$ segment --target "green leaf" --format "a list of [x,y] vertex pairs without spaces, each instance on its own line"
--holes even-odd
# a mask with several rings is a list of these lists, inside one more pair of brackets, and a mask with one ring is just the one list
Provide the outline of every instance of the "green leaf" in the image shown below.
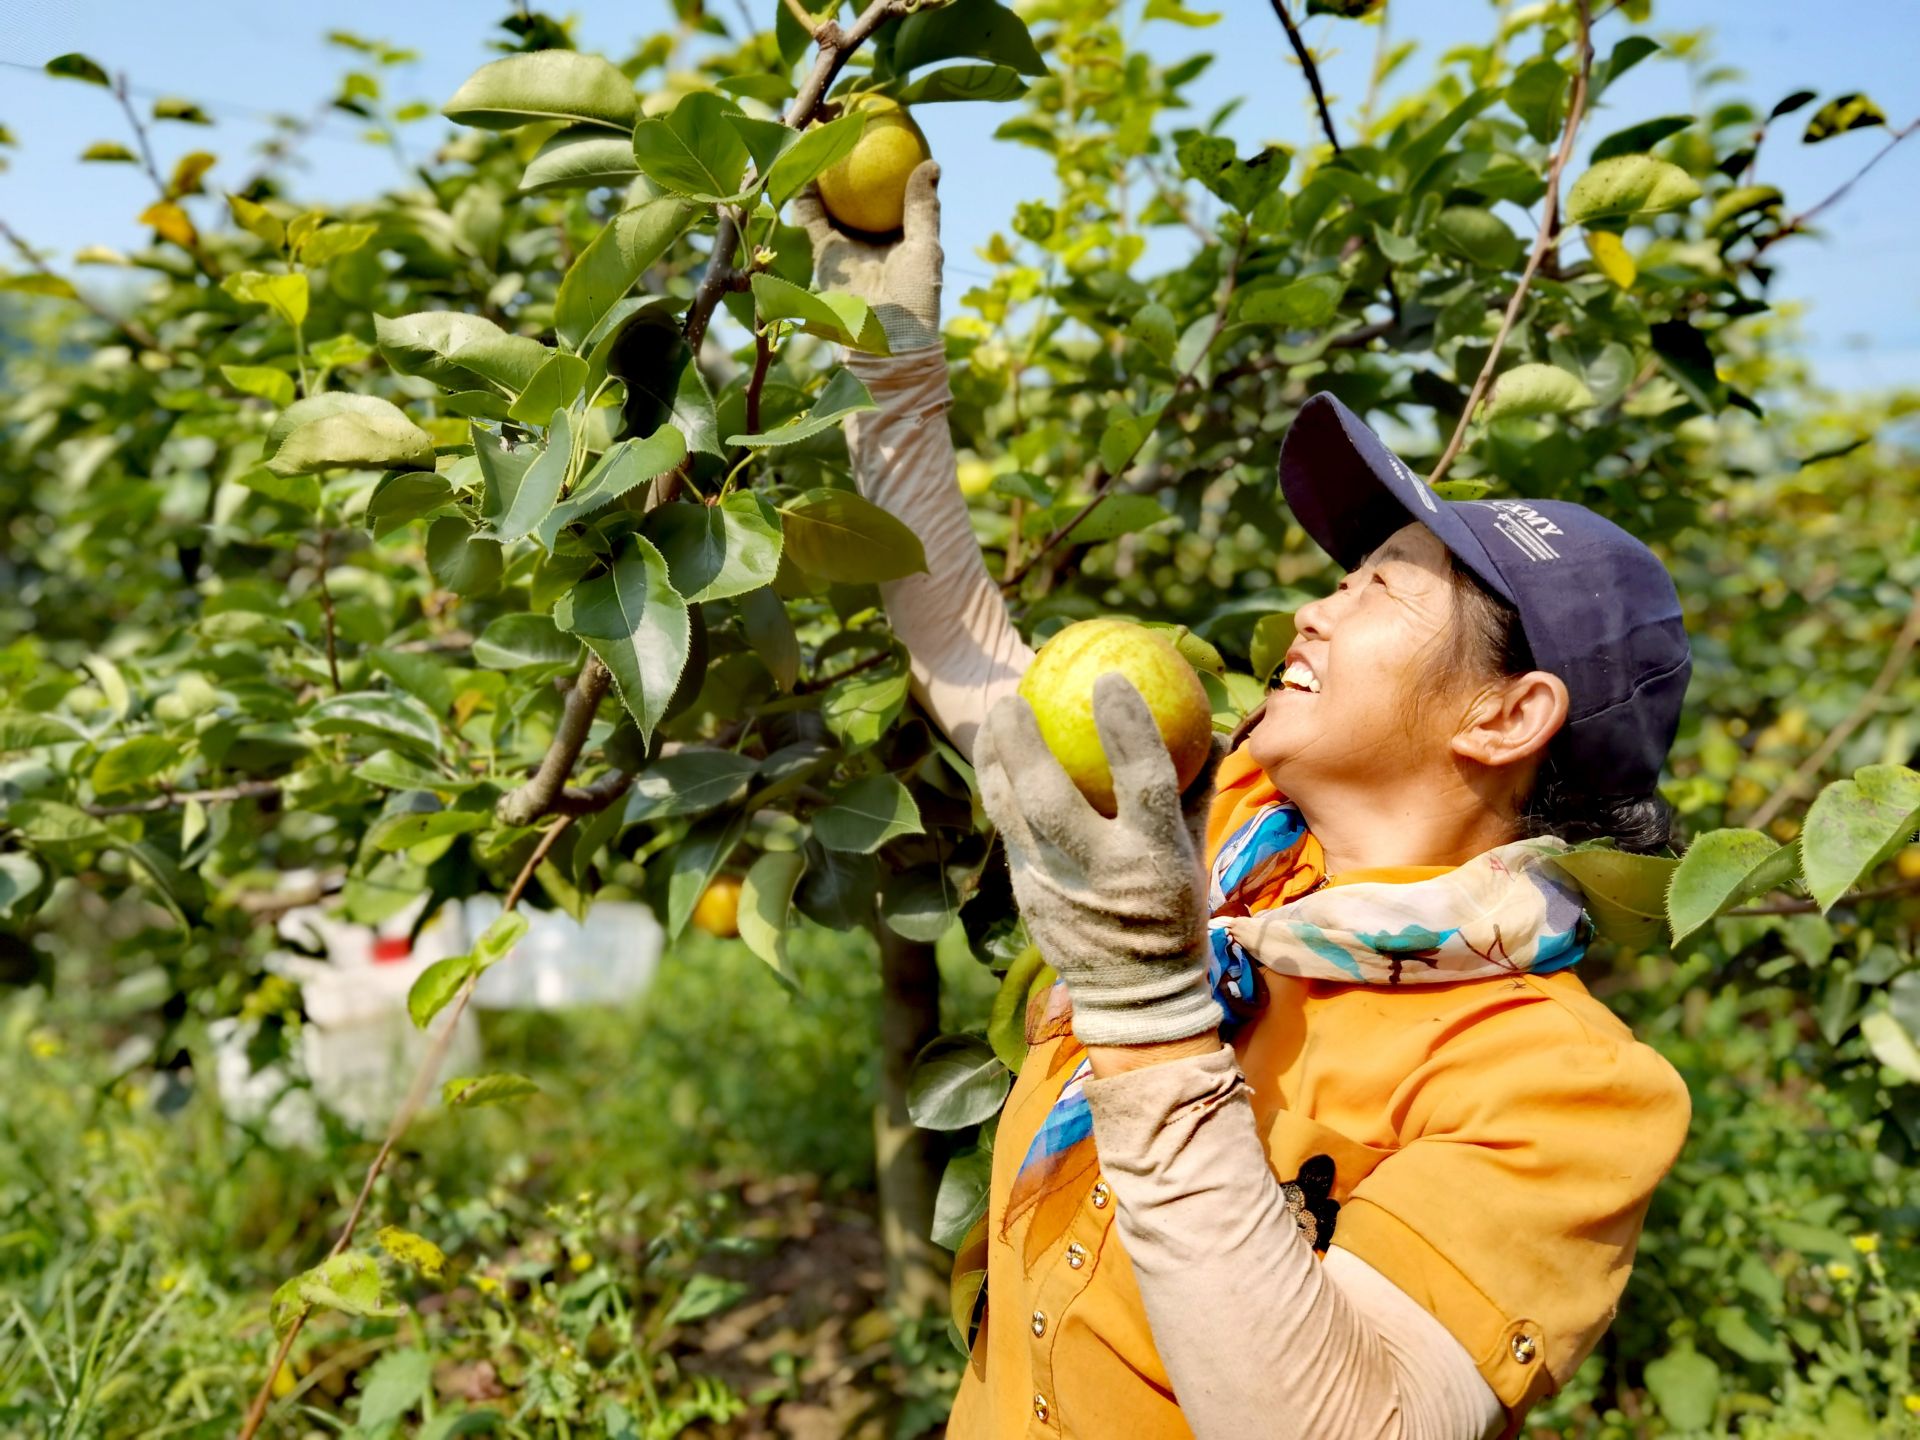
[[783,208],[790,199],[821,173],[844,158],[852,149],[863,132],[868,116],[865,111],[854,111],[832,121],[809,128],[767,170],[767,196],[776,209]]
[[681,431],[669,423],[644,440],[625,440],[611,447],[585,475],[573,492],[551,509],[536,532],[541,542],[551,550],[563,526],[588,517],[638,487],[676,468],[686,456],[686,445]]
[[1248,161],[1241,161],[1231,140],[1218,136],[1199,136],[1182,143],[1175,152],[1183,173],[1196,180],[1243,215],[1249,214],[1282,182],[1290,166],[1289,153],[1270,146]]
[[157,735],[141,735],[125,741],[101,755],[92,769],[90,781],[96,793],[103,795],[140,786],[179,762],[184,756],[179,743]]
[[392,403],[376,397],[339,392],[327,392],[287,406],[268,432],[264,453],[267,469],[279,476],[313,474],[334,468],[434,470],[433,440]]
[[110,163],[139,163],[137,156],[126,145],[113,141],[98,141],[90,144],[78,158],[83,162]]
[[778,595],[769,587],[748,592],[737,599],[737,609],[749,647],[766,666],[783,692],[792,693],[798,681],[800,658],[799,642],[791,619]]
[[1497,376],[1482,406],[1481,415],[1486,420],[1516,416],[1574,414],[1595,404],[1593,394],[1579,377],[1554,365],[1531,362],[1513,367]]
[[869,854],[897,836],[925,833],[917,806],[907,788],[895,777],[883,774],[864,777],[835,792],[829,805],[815,812],[811,818],[814,837],[827,849]]
[[579,658],[579,642],[559,629],[550,616],[530,613],[511,613],[494,618],[471,648],[474,663],[489,669],[512,670],[532,666],[575,665]]
[[821,714],[830,731],[849,751],[857,751],[875,744],[897,718],[907,699],[909,684],[907,668],[896,663],[834,681],[821,697]]
[[1017,99],[1027,93],[1028,87],[1017,70],[1007,64],[947,65],[927,73],[900,89],[896,98],[904,106],[967,101],[1002,102]]
[[1719,829],[1700,836],[1693,841],[1675,869],[1666,903],[1675,945],[1721,912],[1792,877],[1795,870],[1795,850],[1758,831],[1746,829]]
[[1799,839],[1805,876],[1812,896],[1824,913],[1845,893],[1900,849],[1920,822],[1920,772],[1898,765],[1875,765],[1856,770],[1852,778],[1827,785],[1812,803]]
[[804,332],[878,355],[891,354],[884,328],[865,301],[849,294],[833,291],[814,293],[770,273],[760,272],[750,277],[757,317],[763,323],[773,320],[790,320]]
[[292,403],[294,396],[294,382],[292,377],[284,371],[271,366],[229,365],[224,364],[219,367],[222,375],[228,383],[241,393],[264,399],[276,407],[285,407]]
[[1022,75],[1037,76],[1049,73],[1022,19],[995,0],[955,0],[938,9],[923,9],[895,23],[892,65],[897,74],[906,75],[915,69],[947,59],[979,59],[1006,65]]
[[1506,270],[1514,268],[1520,260],[1522,248],[1520,240],[1497,215],[1487,209],[1471,206],[1449,206],[1441,210],[1434,223],[1433,232],[1439,247],[1485,269]]
[[442,1088],[443,1103],[450,1108],[466,1108],[510,1102],[539,1093],[541,1086],[527,1077],[509,1071],[477,1077],[463,1077],[446,1081]]
[[729,1309],[750,1292],[745,1282],[698,1272],[691,1277],[686,1287],[666,1314],[662,1323],[669,1326],[689,1323],[706,1318]]
[[544,49],[512,55],[481,67],[468,78],[441,110],[444,115],[457,123],[488,129],[511,129],[534,121],[558,119],[596,125],[622,132],[631,130],[639,116],[639,100],[627,76],[602,57],[564,49]]
[[769,431],[728,436],[726,444],[753,447],[775,447],[796,443],[840,426],[846,415],[878,408],[864,385],[850,369],[838,369],[809,409],[788,422]]
[[25,799],[10,802],[5,812],[5,823],[37,845],[91,847],[107,843],[112,837],[100,821],[74,806],[51,800]]
[[1217,12],[1198,12],[1187,9],[1179,0],[1148,0],[1143,15],[1144,20],[1165,20],[1190,28],[1206,28],[1216,24],[1223,16]]
[[1344,282],[1337,275],[1312,275],[1272,288],[1250,289],[1240,299],[1238,309],[1239,319],[1250,324],[1267,325],[1286,330],[1318,329],[1331,320],[1346,289]]
[[461,516],[447,516],[434,522],[427,535],[427,560],[430,573],[438,584],[460,596],[471,597],[487,594],[498,586],[504,567],[500,544],[493,540],[482,538],[471,522]]
[[677,196],[659,196],[616,214],[574,262],[563,279],[555,303],[555,328],[562,341],[577,352],[615,303],[629,291],[644,270],[660,257],[701,211],[699,207]]
[[1722,1379],[1720,1370],[1713,1360],[1695,1351],[1690,1342],[1682,1341],[1680,1346],[1646,1365],[1644,1375],[1646,1386],[1660,1412],[1677,1431],[1705,1431],[1713,1426],[1717,1418]]
[[681,751],[654,760],[637,774],[628,793],[624,815],[626,823],[703,813],[729,801],[741,792],[758,767],[754,760],[730,751],[698,748]]
[[890,874],[881,895],[880,914],[888,929],[905,939],[931,944],[936,942],[953,927],[962,898],[942,865],[920,866]]
[[1606,62],[1595,67],[1591,97],[1596,100],[1617,80],[1629,70],[1660,49],[1659,43],[1646,35],[1629,34],[1616,43]]
[[1635,854],[1608,847],[1579,848],[1552,858],[1552,863],[1582,889],[1590,918],[1602,937],[1635,952],[1653,944],[1666,928],[1666,896],[1678,862],[1669,858]]
[[968,1233],[986,1212],[991,1188],[992,1152],[973,1145],[953,1155],[944,1168],[937,1194],[930,1235],[935,1243],[950,1250],[957,1249],[965,1240]]
[[423,1349],[407,1347],[391,1350],[382,1355],[359,1376],[360,1390],[356,1429],[367,1435],[384,1433],[422,1403],[432,1391],[433,1356]]
[[227,275],[221,282],[222,290],[243,303],[261,305],[270,309],[290,327],[303,326],[309,312],[310,296],[308,277],[303,273],[273,274],[256,271],[244,271]]
[[0,917],[18,925],[30,919],[44,899],[49,888],[48,875],[32,857],[17,851],[0,853]]
[[1690,400],[1708,414],[1715,413],[1727,404],[1727,385],[1718,378],[1716,361],[1705,335],[1683,319],[1656,322],[1648,327],[1650,342],[1661,367]]
[[80,732],[66,721],[53,716],[17,710],[0,710],[0,754],[76,741],[83,738]]
[[429,515],[449,504],[452,499],[452,488],[444,477],[432,471],[399,471],[383,477],[369,497],[364,518],[370,533],[377,539],[412,521]]
[[1869,97],[1861,93],[1848,93],[1826,103],[1812,116],[1803,135],[1803,143],[1818,143],[1855,129],[1883,126],[1887,123],[1885,114]]
[[1041,955],[1037,946],[1029,945],[1016,956],[1003,977],[991,1007],[987,1036],[995,1054],[1010,1071],[1018,1073],[1028,1049],[1025,1037],[1025,1022],[1028,1005],[1033,995],[1054,983],[1058,975]]
[[492,816],[486,812],[457,810],[395,813],[377,821],[366,833],[365,842],[374,849],[385,852],[403,851],[435,840],[482,830],[492,823]]
[[614,134],[596,125],[569,127],[548,138],[527,164],[517,187],[523,193],[545,193],[562,189],[627,184],[641,173],[635,161],[630,135]]
[[1735,221],[1756,211],[1778,209],[1783,201],[1782,193],[1775,187],[1768,185],[1735,186],[1716,197],[1704,222],[1704,231],[1710,235],[1718,235]]
[[735,102],[712,91],[695,91],[683,97],[667,116],[640,120],[633,130],[633,153],[639,169],[658,186],[673,194],[711,203],[737,199],[750,154],[747,146],[728,119],[741,113]]
[[284,1336],[298,1315],[315,1306],[361,1317],[394,1317],[405,1313],[405,1307],[383,1302],[383,1283],[378,1264],[371,1256],[354,1251],[331,1257],[283,1284],[274,1294],[270,1311],[276,1335]]
[[712,817],[696,824],[672,853],[672,871],[668,880],[665,937],[670,943],[682,933],[700,896],[732,854],[745,830],[750,817],[743,811],[731,815]]
[[588,374],[588,363],[578,356],[556,352],[549,356],[508,410],[508,417],[526,426],[546,426],[555,412],[569,408],[581,393]]
[[643,744],[649,742],[682,673],[690,648],[690,623],[686,601],[672,588],[665,560],[648,539],[630,536],[611,572],[584,581],[555,605],[554,617],[559,626],[581,638],[608,667],[621,699],[638,726]]
[[73,79],[111,89],[111,82],[105,70],[96,62],[84,54],[73,52],[57,56],[46,62],[43,68],[46,74],[56,77]]
[[451,391],[471,388],[476,380],[515,395],[524,390],[553,352],[537,340],[509,333],[480,316],[457,312],[418,312],[396,317],[374,316],[374,326],[380,352],[396,371],[428,379]]
[[319,734],[347,734],[367,736],[438,755],[442,733],[437,719],[425,705],[410,695],[381,691],[361,691],[326,697],[309,709],[303,718],[307,728]]
[[241,227],[261,240],[271,249],[278,250],[285,244],[286,230],[282,220],[264,206],[238,195],[229,194],[227,198],[230,210],[235,220]]
[[1874,1011],[1863,1017],[1860,1023],[1861,1033],[1877,1062],[1899,1075],[1906,1083],[1920,1084],[1920,1045],[1894,1015],[1885,1011]]
[[1695,123],[1695,117],[1688,115],[1670,115],[1643,121],[1610,134],[1595,145],[1591,158],[1594,162],[1650,151],[1655,144],[1687,129]]
[[[1143,530],[1170,518],[1170,513],[1158,500],[1146,495],[1115,494],[1109,491],[1094,510],[1070,533],[1069,542],[1077,546],[1098,543]],[[1080,511],[1085,503],[1069,499],[1032,518],[1031,528],[1038,533],[1050,533]]]
[[1382,7],[1386,0],[1308,0],[1307,11],[1308,15],[1328,15],[1341,18],[1356,19],[1364,18]]
[[786,948],[793,894],[805,869],[805,858],[797,851],[763,853],[746,872],[739,900],[738,923],[740,938],[790,987],[796,987]]
[[214,123],[201,107],[193,102],[177,97],[160,97],[153,101],[150,114],[155,121],[166,121],[209,126]]
[[[555,410],[550,417],[546,442],[512,485],[513,465],[503,465],[497,473],[503,491],[510,488],[511,493],[502,494],[495,487],[495,475],[489,474],[486,514],[494,526],[489,537],[504,545],[531,535],[548,517],[570,470],[573,448],[573,433],[567,410]],[[476,442],[476,455],[484,453]],[[505,504],[504,513],[499,513],[502,500]]]
[[371,222],[332,223],[308,234],[298,248],[299,259],[309,267],[318,268],[341,256],[349,254],[363,247],[378,233],[379,226]]
[[1526,125],[1533,139],[1542,143],[1549,141],[1558,133],[1570,76],[1563,63],[1548,57],[1538,57],[1519,68],[1505,93],[1508,106]]
[[516,910],[502,912],[491,922],[476,943],[473,953],[476,968],[483,971],[507,957],[529,930],[530,923],[524,914]]
[[1012,1075],[984,1039],[969,1035],[945,1035],[930,1042],[915,1059],[907,1081],[907,1107],[914,1124],[927,1130],[950,1131],[981,1123],[997,1113],[1011,1086]]
[[926,571],[925,552],[916,534],[895,516],[853,491],[816,486],[782,509],[785,553],[806,573],[836,583],[876,583]]
[[1672,210],[1687,205],[1700,196],[1700,185],[1679,166],[1643,154],[1617,156],[1594,163],[1573,185],[1566,196],[1565,213],[1568,224],[1582,224],[1601,219],[1630,219]]
[[777,512],[757,494],[736,491],[717,504],[675,503],[657,508],[648,516],[647,531],[668,564],[672,585],[690,603],[723,599],[771,584],[777,570],[783,540]]

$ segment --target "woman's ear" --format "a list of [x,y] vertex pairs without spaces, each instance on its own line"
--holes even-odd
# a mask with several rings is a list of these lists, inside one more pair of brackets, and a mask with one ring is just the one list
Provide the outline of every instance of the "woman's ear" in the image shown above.
[[1534,670],[1518,676],[1505,677],[1483,689],[1470,706],[1450,745],[1455,755],[1488,767],[1499,768],[1542,756],[1549,742],[1565,723],[1569,704],[1565,682],[1549,672]]

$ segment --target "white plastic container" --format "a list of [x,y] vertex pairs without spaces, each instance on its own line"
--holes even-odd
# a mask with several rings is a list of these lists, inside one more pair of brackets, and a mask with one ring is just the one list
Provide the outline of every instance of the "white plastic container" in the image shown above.
[[[648,906],[637,902],[608,901],[593,905],[583,923],[560,911],[523,910],[530,927],[510,956],[486,971],[475,989],[474,1003],[488,1008],[553,1010],[582,1005],[622,1005],[642,993],[653,978],[663,949],[664,931]],[[478,937],[501,913],[500,896],[475,895],[464,902],[467,933]]]

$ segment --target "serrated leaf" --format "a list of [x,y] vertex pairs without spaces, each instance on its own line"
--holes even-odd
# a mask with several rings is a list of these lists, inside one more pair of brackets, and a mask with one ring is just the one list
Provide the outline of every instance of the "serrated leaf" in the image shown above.
[[453,496],[452,488],[444,477],[432,471],[400,471],[389,474],[381,480],[368,500],[364,517],[369,532],[378,539],[415,520],[429,515],[451,503]]
[[716,505],[674,503],[657,508],[648,518],[647,532],[668,564],[672,585],[690,603],[724,599],[769,585],[777,572],[783,541],[777,512],[763,499],[749,492],[735,492]]
[[83,738],[80,732],[68,722],[54,716],[16,710],[0,710],[0,754],[75,741]]
[[1488,420],[1515,416],[1572,414],[1591,407],[1595,403],[1591,391],[1579,377],[1554,365],[1530,361],[1498,375],[1482,406],[1481,417]]
[[639,101],[631,82],[620,70],[602,57],[564,49],[543,49],[509,56],[483,66],[466,80],[442,109],[442,114],[456,123],[490,129],[509,129],[536,121],[557,119],[600,126],[623,133],[631,130],[639,114]]
[[460,955],[442,959],[429,966],[418,976],[409,990],[407,1000],[408,1013],[416,1028],[424,1030],[455,996],[463,984],[477,972],[472,955]]
[[813,813],[811,821],[814,836],[826,849],[870,854],[889,840],[905,835],[925,833],[917,806],[909,790],[895,777],[883,774],[863,777],[835,792],[829,805]]
[[930,1042],[915,1059],[907,1081],[907,1108],[915,1126],[945,1132],[984,1122],[998,1112],[1010,1088],[1013,1075],[983,1038],[967,1035],[945,1035]]
[[[528,537],[549,517],[570,469],[574,443],[573,428],[567,411],[559,410],[552,413],[545,442],[519,476],[506,499],[504,512],[491,504],[488,516],[494,524],[488,537],[504,545]],[[511,477],[510,465],[496,472],[503,483]],[[494,475],[489,475],[488,501],[494,502]]]
[[472,646],[473,663],[488,669],[513,670],[532,666],[573,665],[579,660],[580,648],[578,640],[562,632],[549,615],[516,613],[496,617]]
[[561,628],[581,638],[608,666],[621,700],[639,727],[643,743],[649,742],[682,673],[690,648],[690,623],[686,601],[673,589],[665,561],[650,541],[636,534],[628,538],[611,572],[584,581],[555,605],[554,618]]
[[641,119],[632,132],[634,156],[639,169],[661,189],[676,195],[710,203],[738,198],[742,177],[750,157],[748,147],[728,119],[741,113],[733,101],[712,91],[695,91],[683,97],[666,116]]
[[994,0],[958,0],[938,8],[921,10],[895,22],[892,61],[896,74],[905,75],[918,68],[948,59],[976,59],[1004,64],[1022,75],[1037,76],[1049,73],[1024,23],[1012,10]]
[[874,745],[897,718],[905,704],[909,688],[908,670],[894,662],[834,681],[821,696],[820,713],[831,734],[852,752]]
[[588,362],[575,355],[557,352],[550,355],[529,381],[525,389],[509,408],[508,417],[524,425],[545,427],[555,412],[569,408],[580,395],[588,374]]
[[308,728],[319,734],[344,734],[369,736],[438,755],[442,735],[437,717],[413,696],[383,691],[361,691],[326,697],[307,711],[303,719]]
[[435,581],[457,595],[471,597],[488,593],[497,587],[503,573],[504,564],[499,543],[480,537],[475,526],[463,516],[447,516],[435,521],[427,533],[427,557],[429,570]]
[[809,409],[773,430],[727,436],[726,444],[750,447],[774,447],[797,443],[840,426],[848,414],[878,408],[864,384],[847,368],[837,370]]
[[628,823],[703,813],[738,795],[758,767],[754,759],[726,750],[688,749],[652,761],[636,775],[626,800],[625,819]]
[[446,1081],[442,1088],[443,1103],[450,1108],[467,1108],[511,1102],[540,1092],[539,1084],[520,1074],[503,1072],[479,1077],[463,1077]]
[[313,474],[336,468],[434,470],[433,440],[392,403],[376,397],[328,391],[288,406],[269,430],[264,451],[266,467],[278,476]]
[[448,390],[470,389],[476,380],[515,395],[523,390],[553,352],[546,346],[528,337],[511,334],[483,317],[463,312],[414,312],[396,317],[374,316],[374,325],[379,351],[396,371],[428,379]]
[[484,812],[456,810],[396,813],[375,822],[366,832],[365,843],[373,849],[385,852],[403,851],[434,840],[482,830],[492,823],[491,815]]
[[1583,224],[1602,219],[1631,219],[1679,208],[1700,197],[1700,184],[1678,166],[1644,154],[1618,156],[1596,162],[1573,185],[1566,196],[1565,215],[1568,224]]
[[844,158],[851,151],[863,132],[868,116],[867,112],[855,110],[832,121],[810,127],[767,170],[767,196],[776,209],[783,208],[790,199],[821,173]]
[[1791,879],[1798,869],[1796,848],[1782,845],[1760,831],[1733,828],[1713,831],[1695,838],[1673,873],[1666,904],[1675,945],[1721,912]]
[[812,292],[770,273],[760,272],[750,278],[759,321],[784,320],[796,324],[802,331],[857,349],[884,356],[891,353],[885,331],[865,300],[841,291]]
[[526,166],[517,187],[523,193],[544,193],[562,189],[629,184],[639,173],[629,135],[616,134],[593,124],[566,128],[547,139]]
[[700,212],[701,207],[678,196],[659,196],[616,214],[574,262],[563,279],[555,303],[555,331],[569,348],[579,351],[604,316],[633,286],[643,271],[659,258]]
[[992,1151],[973,1145],[953,1155],[944,1168],[936,1197],[930,1236],[936,1244],[948,1249],[958,1249],[972,1228],[986,1212],[991,1188]]
[[686,456],[686,444],[680,429],[666,424],[646,439],[622,441],[611,447],[587,473],[572,493],[553,507],[536,532],[543,545],[552,549],[563,526],[590,516],[639,486],[675,469]]
[[924,550],[918,536],[898,518],[853,491],[816,486],[782,509],[785,552],[804,572],[835,583],[876,583],[927,570]]
[[742,883],[737,920],[741,940],[791,988],[797,988],[787,954],[787,936],[790,926],[793,894],[806,867],[804,856],[796,851],[763,853],[749,868]]
[[1799,839],[1805,876],[1812,896],[1824,913],[1846,892],[1900,849],[1920,822],[1920,772],[1898,765],[1875,765],[1856,770],[1852,778],[1827,785],[1811,804]]
[[737,846],[750,817],[743,811],[731,815],[710,817],[697,823],[672,853],[672,870],[668,880],[665,937],[670,943],[682,933],[698,900]]
[[371,1256],[352,1251],[331,1257],[283,1284],[274,1294],[271,1309],[272,1322],[277,1335],[284,1335],[298,1315],[313,1305],[360,1317],[394,1317],[405,1313],[405,1307],[383,1301],[383,1283],[377,1262]]
[[306,266],[317,268],[363,247],[378,233],[379,226],[371,222],[345,222],[326,225],[307,234],[299,245],[298,256]]

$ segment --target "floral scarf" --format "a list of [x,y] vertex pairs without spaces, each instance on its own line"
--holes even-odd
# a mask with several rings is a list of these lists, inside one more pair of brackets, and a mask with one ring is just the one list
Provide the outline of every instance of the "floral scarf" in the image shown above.
[[[1432,878],[1405,882],[1363,881],[1327,888],[1323,854],[1297,807],[1283,798],[1258,807],[1219,846],[1210,875],[1209,975],[1228,1039],[1265,1003],[1259,968],[1286,976],[1359,984],[1445,983],[1565,969],[1581,960],[1591,933],[1581,890],[1550,863],[1568,847],[1550,836],[1501,845]],[[1028,1016],[1029,1042],[1066,1037],[1050,1059],[1049,1078],[1066,1070],[1065,1081],[1022,1161],[998,1227],[1002,1237],[1023,1214],[1035,1213],[1023,1246],[1029,1261],[1051,1247],[1070,1222],[1098,1164],[1085,1085],[1091,1062],[1072,1032],[1064,982],[1035,997]],[[983,1222],[955,1256],[955,1320],[966,1337],[980,1287],[961,1278],[974,1268],[984,1271],[987,1229]]]

